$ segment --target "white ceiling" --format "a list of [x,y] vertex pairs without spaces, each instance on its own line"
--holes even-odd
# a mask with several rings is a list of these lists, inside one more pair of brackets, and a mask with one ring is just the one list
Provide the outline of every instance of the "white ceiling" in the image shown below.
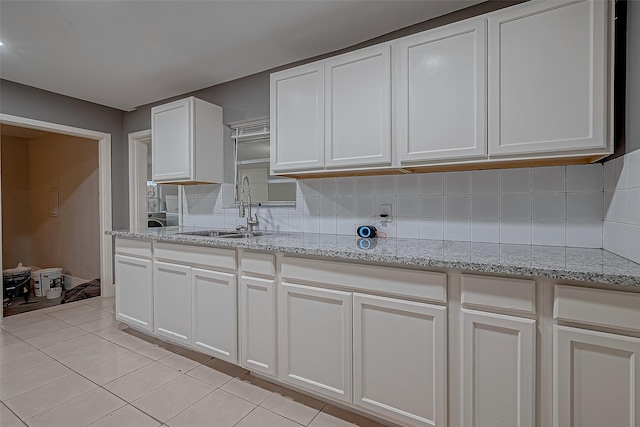
[[402,0],[380,1],[365,0],[231,1],[62,1],[0,0],[0,39],[4,44],[0,49],[0,77],[5,79],[128,111],[138,106],[232,80],[293,62],[347,47],[416,23],[479,3],[485,0]]

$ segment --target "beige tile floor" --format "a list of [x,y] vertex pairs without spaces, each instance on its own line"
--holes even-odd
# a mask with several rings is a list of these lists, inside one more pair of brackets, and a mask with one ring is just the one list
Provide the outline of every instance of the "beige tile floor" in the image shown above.
[[28,426],[59,427],[155,427],[159,426],[180,427],[293,427],[302,425],[312,427],[381,427],[378,423],[252,376],[242,368],[199,353],[166,343],[128,328],[114,319],[114,298],[98,298],[91,299],[7,317],[0,324],[0,427]]

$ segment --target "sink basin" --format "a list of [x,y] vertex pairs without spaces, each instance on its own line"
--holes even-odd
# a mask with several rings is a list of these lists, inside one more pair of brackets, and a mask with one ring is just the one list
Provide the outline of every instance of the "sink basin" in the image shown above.
[[210,230],[201,231],[180,233],[178,234],[184,235],[199,236],[208,237],[231,238],[244,238],[264,236],[272,233],[264,231],[255,231],[251,232],[243,231],[232,231]]

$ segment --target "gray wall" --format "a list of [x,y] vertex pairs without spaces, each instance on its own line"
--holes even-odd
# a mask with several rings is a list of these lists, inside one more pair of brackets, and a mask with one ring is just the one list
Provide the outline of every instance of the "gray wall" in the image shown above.
[[123,117],[123,111],[47,91],[5,80],[0,80],[0,112],[6,114],[107,133],[111,134],[112,142],[112,195],[113,229],[126,228],[128,222],[127,157],[125,135],[122,131]]
[[626,153],[640,149],[640,1],[632,0],[627,3],[628,10],[627,29],[627,66],[626,117]]

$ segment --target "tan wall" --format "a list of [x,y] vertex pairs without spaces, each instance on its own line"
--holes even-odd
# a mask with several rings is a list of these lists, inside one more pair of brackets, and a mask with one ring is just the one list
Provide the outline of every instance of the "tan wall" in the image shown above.
[[[99,195],[98,142],[64,135],[49,134],[29,140],[31,200],[32,264],[41,268],[62,267],[65,273],[84,279],[92,279],[100,276]],[[50,188],[59,188],[59,212],[57,217],[49,215]]]
[[32,265],[31,251],[30,198],[29,145],[27,139],[15,137],[3,136],[0,141],[1,149],[0,155],[2,160],[1,168],[2,172],[2,225],[3,231],[2,260],[2,269],[13,268],[20,262],[25,266]]

